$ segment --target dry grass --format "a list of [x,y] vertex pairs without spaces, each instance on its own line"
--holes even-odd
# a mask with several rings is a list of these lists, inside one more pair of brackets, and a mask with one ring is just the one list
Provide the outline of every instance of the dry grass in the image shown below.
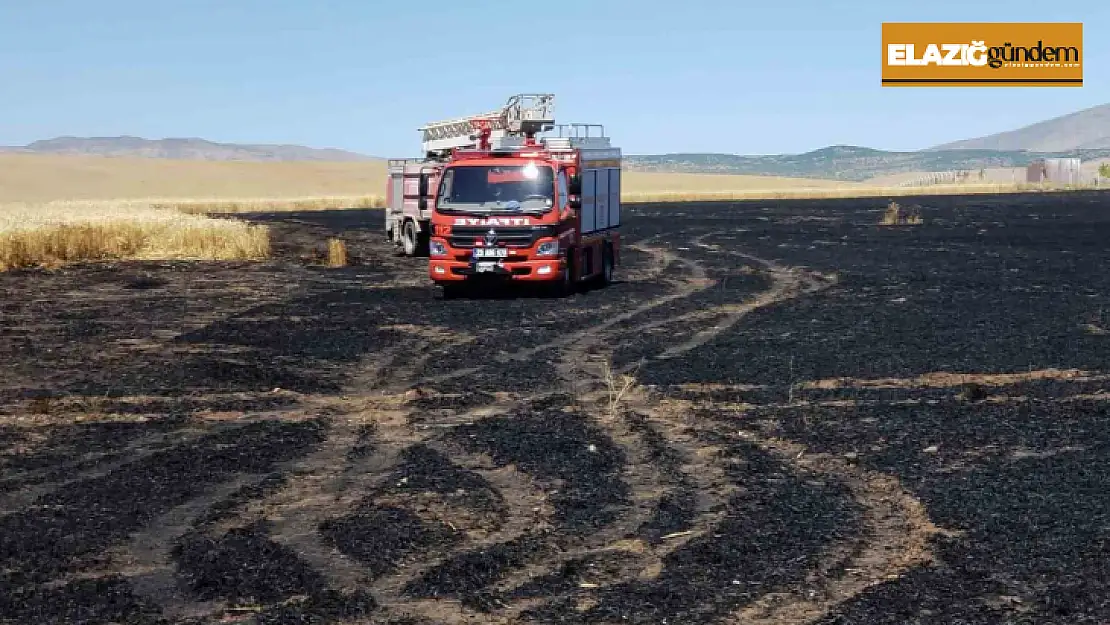
[[162,199],[150,200],[150,204],[157,208],[170,209],[192,214],[211,214],[224,213],[228,214],[262,212],[280,212],[384,208],[386,198],[382,195],[363,195],[358,196],[309,197],[297,198],[230,198],[190,199]]
[[895,225],[901,222],[901,213],[900,206],[895,202],[891,202],[885,211],[881,223],[883,225]]
[[607,390],[607,412],[610,418],[614,418],[621,409],[622,403],[627,395],[637,386],[637,380],[634,374],[620,373],[619,377],[612,367],[611,361],[607,359],[602,365],[602,376]]
[[0,271],[35,266],[51,266],[73,261],[127,259],[258,259],[267,257],[271,253],[268,228],[228,219],[217,219],[156,208],[141,202],[57,202],[40,204],[29,203],[0,205]]
[[349,264],[348,251],[345,242],[339,239],[333,238],[328,240],[328,265],[334,268],[345,267]]
[[920,207],[915,205],[907,209],[903,209],[897,202],[891,201],[884,213],[880,223],[887,226],[894,225],[919,225],[923,223],[923,219],[920,213]]
[[270,198],[281,200],[309,198],[316,202],[320,198],[345,199],[385,194],[386,164],[383,160],[354,163],[279,162],[225,162],[138,158],[17,154],[0,154],[0,202],[45,202],[57,200],[145,200],[153,198],[192,199],[201,201]]

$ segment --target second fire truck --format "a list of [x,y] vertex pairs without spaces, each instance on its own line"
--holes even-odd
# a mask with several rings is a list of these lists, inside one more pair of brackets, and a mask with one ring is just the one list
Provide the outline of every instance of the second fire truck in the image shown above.
[[[503,108],[490,113],[434,123],[423,127],[423,159],[390,161],[390,181],[387,189],[386,236],[401,246],[407,255],[429,255],[429,276],[449,298],[479,284],[524,282],[542,283],[564,294],[574,291],[582,282],[609,284],[620,256],[620,228],[621,149],[612,147],[600,124],[554,124],[554,97],[550,94],[522,94],[511,97]],[[537,138],[539,133],[555,131],[556,135]]]

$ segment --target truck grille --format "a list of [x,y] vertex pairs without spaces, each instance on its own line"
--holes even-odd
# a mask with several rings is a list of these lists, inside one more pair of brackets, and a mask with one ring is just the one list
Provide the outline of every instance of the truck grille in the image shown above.
[[449,245],[454,248],[472,248],[476,239],[483,239],[491,229],[497,234],[497,245],[531,247],[539,238],[555,236],[555,227],[549,226],[499,227],[467,226],[453,226],[449,239]]

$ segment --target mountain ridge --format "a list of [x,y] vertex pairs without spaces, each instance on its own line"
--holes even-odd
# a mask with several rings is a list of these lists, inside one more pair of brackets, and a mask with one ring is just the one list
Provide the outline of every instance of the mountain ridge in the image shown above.
[[2,147],[0,151],[12,153],[87,155],[221,161],[256,161],[269,162],[284,161],[345,162],[381,160],[375,157],[335,148],[315,148],[291,144],[247,144],[221,143],[193,137],[150,139],[135,136],[124,135],[120,136],[85,137],[63,136],[36,141],[24,146]]
[[[657,154],[625,154],[624,161],[628,170],[667,173],[740,174],[858,181],[912,172],[978,171],[989,169],[1025,167],[1036,158],[1079,157],[1085,161],[1110,159],[1110,104],[1103,104],[1000,133],[947,143],[915,151],[890,151],[848,144],[831,145],[800,154],[746,155],[723,153],[681,152]],[[333,148],[317,148],[288,144],[246,144],[220,143],[200,138],[148,139],[127,135],[114,137],[58,137],[33,142],[25,146],[0,148],[0,152],[118,156],[216,161],[256,161],[361,162],[380,161],[384,158]]]
[[1085,161],[1110,158],[1110,149],[1050,152],[983,150],[942,150],[907,152],[886,151],[862,148],[852,151],[840,149],[821,148],[807,153],[790,155],[750,156],[716,153],[679,153],[652,155],[624,155],[624,162],[630,170],[666,173],[741,174],[862,181],[877,177],[914,172],[980,171],[990,169],[1025,167],[1038,158],[1080,157]]
[[938,145],[926,150],[979,149],[989,149],[1005,151],[1022,150],[1051,153],[1067,152],[1071,150],[1102,149],[1110,148],[1110,104],[1102,104],[1031,124],[1012,130]]

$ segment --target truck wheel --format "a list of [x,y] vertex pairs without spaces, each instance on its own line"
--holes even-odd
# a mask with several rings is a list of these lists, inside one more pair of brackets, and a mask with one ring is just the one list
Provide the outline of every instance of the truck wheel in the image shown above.
[[409,220],[404,223],[402,234],[402,243],[405,256],[413,256],[416,254],[418,245],[416,227],[413,221]]
[[558,281],[552,285],[552,289],[556,297],[563,297],[573,294],[576,290],[577,285],[575,282],[575,266],[573,253],[568,253],[567,257],[567,261]]
[[608,286],[613,280],[614,265],[612,249],[609,245],[604,245],[602,252],[602,264],[601,271],[597,277],[596,281],[599,286]]

